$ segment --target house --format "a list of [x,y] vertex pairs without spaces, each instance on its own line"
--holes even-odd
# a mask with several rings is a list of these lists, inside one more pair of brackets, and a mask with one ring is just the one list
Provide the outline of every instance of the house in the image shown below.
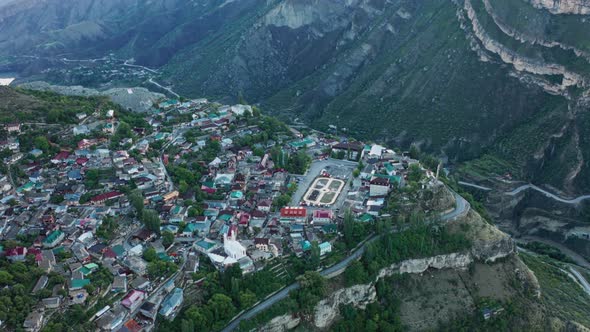
[[43,151],[39,149],[36,148],[32,150],[28,153],[35,158],[36,158],[42,155],[43,153]]
[[90,129],[85,125],[78,125],[80,126],[75,126],[73,129],[73,134],[74,136],[81,135],[85,135],[90,134]]
[[143,303],[140,308],[140,313],[144,316],[152,320],[155,320],[157,316],[158,312],[159,301],[162,298],[158,298],[160,299],[149,300]]
[[174,315],[180,307],[183,301],[183,288],[174,288],[170,294],[166,297],[162,303],[161,308],[159,312],[160,315],[167,319],[173,318]]
[[42,329],[44,315],[43,312],[39,311],[33,311],[28,315],[23,324],[25,331],[32,332],[40,331],[41,327]]
[[342,157],[342,159],[346,159],[356,161],[363,157],[362,156],[364,149],[364,145],[359,142],[344,142],[337,144],[332,147],[332,153],[339,157]]
[[270,239],[268,238],[256,238],[255,237],[254,242],[256,249],[266,252],[268,252],[270,247]]
[[263,200],[259,202],[257,206],[258,210],[265,212],[270,212],[270,210],[272,206],[272,201],[268,200]]
[[25,260],[28,251],[26,247],[15,247],[15,248],[7,250],[5,255],[7,259],[11,261],[12,262],[21,262]]
[[104,204],[106,201],[122,197],[125,195],[121,193],[116,191],[113,191],[105,193],[92,197],[90,201],[94,205],[100,204]]
[[80,169],[72,169],[74,170],[70,170],[67,174],[68,180],[73,181],[78,181],[82,180],[82,177]]
[[324,242],[320,244],[319,243],[320,255],[321,256],[322,256],[332,251],[332,247],[330,243],[328,242]]
[[389,178],[374,177],[370,182],[369,193],[371,197],[380,196],[386,196],[389,192],[391,188],[391,183],[389,179]]
[[146,297],[146,293],[142,292],[144,291],[133,290],[120,302],[123,306],[131,311],[134,311],[138,306],[142,304],[143,301]]
[[16,133],[20,133],[21,129],[21,127],[20,123],[8,123],[10,124],[6,124],[4,128],[9,134]]
[[331,223],[334,219],[334,214],[332,210],[315,210],[312,215],[312,219],[311,223],[315,225],[320,225],[327,224]]
[[65,237],[65,233],[59,230],[56,230],[49,234],[45,239],[42,244],[44,248],[52,248],[58,245]]
[[111,289],[111,292],[116,293],[126,293],[127,291],[127,277],[124,275],[118,275],[114,277],[114,278]]
[[378,158],[378,159],[381,158],[382,155],[384,150],[387,150],[383,146],[375,144],[376,145],[372,145],[370,150],[369,153],[369,157]]
[[43,289],[47,286],[48,282],[49,279],[47,275],[42,275],[38,280],[35,285],[32,291],[33,294]]
[[57,297],[51,297],[43,299],[42,302],[45,308],[48,309],[55,309],[59,307],[61,303],[61,298],[56,296]]
[[88,285],[92,282],[88,279],[74,279],[70,280],[70,285],[69,290],[72,291],[79,290],[83,288],[84,288],[84,286]]
[[186,274],[196,273],[199,267],[200,262],[199,260],[199,256],[195,254],[191,254],[189,255],[188,255],[186,264],[184,270]]
[[51,162],[54,164],[59,164],[66,161],[69,158],[70,154],[68,151],[61,151],[51,159]]
[[306,223],[307,219],[307,209],[303,207],[283,207],[280,211],[280,216],[281,222],[302,223]]

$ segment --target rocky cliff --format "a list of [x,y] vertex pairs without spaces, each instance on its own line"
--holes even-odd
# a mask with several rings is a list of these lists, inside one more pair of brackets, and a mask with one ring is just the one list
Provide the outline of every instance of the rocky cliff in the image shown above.
[[367,304],[374,302],[377,298],[375,287],[372,285],[356,285],[351,287],[339,290],[317,304],[314,310],[313,320],[316,327],[322,329],[329,327],[331,324],[337,317],[341,305],[352,305],[358,308],[364,309]]
[[544,9],[549,11],[554,14],[590,14],[590,1],[586,0],[528,0],[531,4],[537,8]]
[[[539,294],[539,287],[533,273],[524,266],[515,255],[515,244],[510,237],[493,226],[485,222],[477,213],[471,211],[464,216],[453,221],[448,224],[449,232],[462,232],[473,244],[472,248],[465,252],[452,253],[423,258],[409,259],[382,269],[377,276],[374,283],[363,285],[358,285],[337,291],[316,305],[312,319],[315,327],[322,329],[329,327],[338,317],[340,305],[349,304],[362,309],[369,303],[374,301],[376,297],[375,288],[375,282],[396,275],[421,275],[429,271],[440,271],[444,270],[465,271],[471,266],[482,263],[492,264],[501,258],[507,258],[521,267],[517,275],[521,282],[530,286],[534,293]],[[437,196],[453,196],[448,190],[442,186]]]

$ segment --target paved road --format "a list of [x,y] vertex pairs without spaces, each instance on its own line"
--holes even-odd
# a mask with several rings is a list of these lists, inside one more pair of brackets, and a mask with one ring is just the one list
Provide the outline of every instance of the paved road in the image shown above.
[[151,78],[149,80],[149,83],[153,84],[157,86],[162,89],[166,90],[167,91],[171,94],[178,98],[181,96],[175,92],[170,88],[169,87],[165,87],[160,84]]
[[[590,195],[585,195],[579,196],[575,198],[563,198],[554,194],[535,185],[531,184],[525,184],[510,191],[505,193],[506,195],[513,196],[517,195],[523,191],[531,189],[539,192],[545,195],[546,197],[551,198],[565,204],[578,204],[584,200],[590,199]],[[487,191],[494,190],[491,188],[482,186],[475,184],[462,181],[457,182],[461,185],[471,187],[482,190]]]
[[533,241],[544,243],[548,245],[552,246],[560,250],[564,254],[570,258],[578,265],[585,268],[590,269],[590,263],[582,256],[560,243],[548,239],[535,236],[527,235],[515,240],[519,243],[522,242],[527,243]]
[[[298,289],[300,284],[294,283],[269,297],[254,307],[238,316],[221,331],[228,332],[235,330],[239,325],[242,320],[247,320],[252,318],[261,312],[288,296],[290,291]],[[373,236],[360,247],[342,261],[320,272],[321,275],[327,278],[331,278],[336,276],[343,272],[346,267],[353,261],[361,258],[368,245],[378,239],[378,236]],[[452,192],[456,200],[456,205],[453,211],[441,215],[440,220],[444,222],[448,222],[469,211],[470,206],[468,202],[455,192]]]
[[516,195],[522,191],[530,189],[535,190],[544,194],[545,196],[566,204],[579,204],[582,200],[590,199],[590,195],[584,195],[571,199],[563,198],[556,195],[536,186],[532,184],[528,184],[519,187],[510,192],[508,192],[505,194],[512,196]]
[[465,186],[471,187],[482,190],[486,191],[490,191],[493,189],[486,187],[475,184],[462,181],[458,181],[458,184]]
[[574,267],[570,266],[569,268],[570,270],[578,280],[588,295],[590,295],[590,285],[587,281],[583,276],[582,274],[577,271]]

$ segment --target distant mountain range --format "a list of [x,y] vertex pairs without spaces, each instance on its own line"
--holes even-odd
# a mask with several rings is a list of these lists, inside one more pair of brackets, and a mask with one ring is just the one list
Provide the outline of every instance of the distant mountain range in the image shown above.
[[570,193],[590,192],[590,116],[586,110],[590,69],[589,0],[462,0],[448,1],[426,0],[230,0],[223,2],[211,0],[26,0],[13,2],[0,0],[0,68],[28,74],[41,71],[48,64],[36,57],[94,57],[112,53],[121,58],[134,58],[138,64],[160,68],[161,77],[184,95],[217,98],[236,98],[240,94],[250,102],[261,103],[266,110],[292,119],[298,117],[319,128],[334,124],[362,138],[377,139],[404,145],[417,142],[423,149],[460,161],[475,159],[468,164],[467,173],[474,177],[510,173],[519,178],[556,187]]

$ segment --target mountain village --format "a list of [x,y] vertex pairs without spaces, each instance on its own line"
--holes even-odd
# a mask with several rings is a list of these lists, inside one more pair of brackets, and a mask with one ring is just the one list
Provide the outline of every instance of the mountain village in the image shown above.
[[65,127],[60,135],[76,140],[76,147],[47,155],[48,148],[41,139],[29,151],[19,144],[19,136],[28,130],[28,123],[6,124],[7,139],[0,143],[9,172],[0,179],[0,237],[5,245],[0,250],[9,264],[33,264],[41,271],[31,292],[40,298],[21,326],[27,331],[40,331],[56,314],[76,305],[97,309],[90,319],[98,331],[152,331],[157,320],[171,320],[177,315],[188,295],[198,291],[206,280],[199,272],[205,265],[223,271],[238,266],[244,276],[266,269],[280,279],[290,272],[285,266],[291,257],[302,259],[311,255],[319,256],[318,270],[335,264],[349,253],[343,242],[343,221],[349,214],[358,223],[370,223],[389,212],[386,208],[388,194],[403,186],[411,169],[420,167],[419,162],[400,152],[375,144],[368,144],[302,128],[289,127],[274,119],[265,117],[254,107],[239,104],[231,106],[199,100],[165,100],[156,105],[149,114],[135,115],[150,126],[136,127],[121,122],[119,111],[104,109],[77,116],[78,124]]

